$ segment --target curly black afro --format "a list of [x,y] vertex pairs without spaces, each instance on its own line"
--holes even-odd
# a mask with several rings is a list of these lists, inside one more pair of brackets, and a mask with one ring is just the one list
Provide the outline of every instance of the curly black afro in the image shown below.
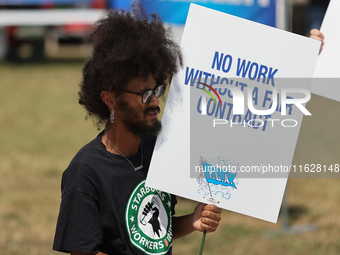
[[96,24],[96,29],[85,40],[93,42],[93,48],[92,57],[86,64],[83,69],[83,79],[80,85],[79,98],[79,103],[87,110],[88,116],[93,118],[97,123],[98,128],[103,124],[107,122],[110,114],[108,108],[101,99],[100,94],[103,91],[115,91],[116,95],[120,95],[116,90],[122,89],[127,83],[138,76],[146,78],[151,71],[154,75],[158,83],[165,83],[173,74],[177,72],[180,65],[182,65],[182,55],[179,46],[172,39],[171,28],[165,26],[163,22],[157,14],[151,14],[149,18],[144,9],[139,5],[133,5],[131,12],[120,10],[116,10],[110,11],[107,17],[99,20]]

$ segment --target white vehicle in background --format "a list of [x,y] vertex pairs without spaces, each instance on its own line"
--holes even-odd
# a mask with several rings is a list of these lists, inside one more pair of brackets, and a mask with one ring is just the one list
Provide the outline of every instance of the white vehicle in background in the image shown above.
[[94,22],[104,15],[108,6],[106,0],[54,0],[50,1],[42,0],[0,0],[0,59],[18,63],[25,62],[38,62],[43,60],[47,56],[52,56],[57,54],[60,45],[80,45],[82,37],[92,28]]

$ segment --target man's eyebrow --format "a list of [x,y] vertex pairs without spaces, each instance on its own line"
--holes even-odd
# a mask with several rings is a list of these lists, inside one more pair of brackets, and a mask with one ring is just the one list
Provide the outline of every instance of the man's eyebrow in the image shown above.
[[139,92],[139,93],[143,93],[149,90],[153,90],[154,89],[158,86],[160,85],[157,81],[156,84],[154,87],[155,88],[149,88],[141,89]]
[[143,93],[147,91],[151,89],[149,88],[150,89],[146,88],[141,90],[138,92]]

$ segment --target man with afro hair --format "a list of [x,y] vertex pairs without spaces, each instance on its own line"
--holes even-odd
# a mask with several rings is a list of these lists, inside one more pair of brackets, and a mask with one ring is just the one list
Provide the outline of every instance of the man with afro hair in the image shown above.
[[115,10],[97,22],[96,29],[87,37],[93,44],[92,57],[83,68],[83,79],[80,85],[79,102],[86,110],[89,117],[93,118],[98,128],[106,126],[98,136],[79,151],[63,174],[62,183],[62,198],[54,242],[53,250],[75,254],[172,254],[172,238],[179,238],[197,230],[211,232],[215,231],[219,223],[221,210],[214,205],[199,204],[192,214],[178,217],[173,216],[175,212],[176,197],[165,192],[160,191],[144,186],[156,138],[161,126],[157,118],[159,111],[159,98],[164,92],[168,82],[173,74],[177,72],[182,63],[182,55],[179,47],[171,38],[171,29],[167,28],[157,15],[153,14],[149,17],[140,6],[134,6],[131,12]]

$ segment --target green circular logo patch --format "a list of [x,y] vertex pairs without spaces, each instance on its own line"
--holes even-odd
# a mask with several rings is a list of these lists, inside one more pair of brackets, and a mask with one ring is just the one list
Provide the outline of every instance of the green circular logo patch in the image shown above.
[[133,245],[147,254],[165,254],[170,248],[172,244],[172,233],[171,210],[171,196],[167,193],[156,190],[145,186],[145,180],[139,183],[130,196],[126,209],[125,217],[128,234]]

